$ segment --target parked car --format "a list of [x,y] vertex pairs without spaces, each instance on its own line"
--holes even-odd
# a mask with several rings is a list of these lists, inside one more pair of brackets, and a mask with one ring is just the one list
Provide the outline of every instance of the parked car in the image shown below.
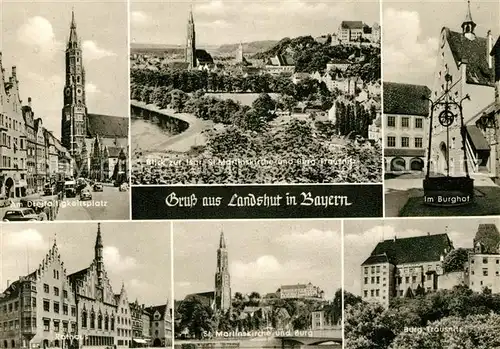
[[82,189],[80,193],[80,200],[84,201],[85,200],[92,200],[92,195],[89,189],[85,188],[86,189]]
[[17,209],[11,209],[6,211],[3,218],[3,221],[35,221],[39,220],[39,217],[32,208],[19,208]]
[[93,187],[93,190],[96,192],[103,192],[103,185],[100,183],[95,183]]
[[3,207],[8,207],[12,204],[12,200],[8,197],[4,196],[0,196],[0,208]]
[[49,196],[55,195],[57,193],[56,186],[50,185],[46,185],[44,189],[44,195]]

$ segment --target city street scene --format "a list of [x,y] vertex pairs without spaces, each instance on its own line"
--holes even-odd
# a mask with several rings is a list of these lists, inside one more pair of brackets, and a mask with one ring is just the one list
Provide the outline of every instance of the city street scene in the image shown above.
[[[0,266],[0,324],[0,343],[2,348],[126,348],[155,347],[170,348],[172,344],[171,234],[170,224],[129,222],[125,223],[31,223],[4,224],[0,235],[2,262]],[[145,236],[144,229],[149,233]]]
[[473,349],[498,347],[500,316],[500,248],[500,218],[457,218],[453,220],[441,218],[425,219],[348,220],[344,222],[344,307],[345,349],[419,349],[423,348],[444,349],[454,348]]
[[[383,2],[384,43],[384,121],[385,217],[410,216],[483,216],[500,214],[500,101],[499,97],[500,65],[500,3],[486,0],[425,2]],[[403,25],[405,31],[397,30]]]
[[380,2],[372,0],[360,2],[302,1],[247,2],[243,1],[204,1],[148,2],[131,0],[131,49],[130,53],[132,184],[249,184],[286,183],[382,183],[380,67]]
[[325,348],[342,348],[342,298],[341,281],[342,277],[341,252],[342,246],[340,221],[211,221],[207,222],[174,222],[174,323],[175,347],[184,348],[306,348],[318,346]]
[[0,53],[0,218],[5,221],[67,220],[107,220],[130,219],[129,194],[128,136],[129,130],[128,85],[127,2],[84,3],[80,1],[68,2],[49,2],[38,0],[29,2],[6,1],[2,2],[2,35]]

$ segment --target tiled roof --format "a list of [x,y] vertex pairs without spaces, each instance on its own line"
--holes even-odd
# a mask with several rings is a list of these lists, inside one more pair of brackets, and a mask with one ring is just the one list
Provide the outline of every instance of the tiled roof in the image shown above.
[[487,52],[487,39],[482,37],[477,37],[473,40],[470,40],[461,33],[452,31],[448,28],[444,28],[450,48],[456,63],[467,61],[466,76],[467,83],[480,85],[493,86],[494,82],[494,71],[488,67],[487,56],[490,52]]
[[192,300],[197,301],[205,306],[210,307],[215,297],[214,291],[210,291],[212,292],[206,292],[200,293],[190,294],[185,297],[185,300]]
[[431,91],[427,86],[387,82],[383,82],[383,89],[384,101],[383,103],[384,113],[391,114],[418,115],[423,116],[427,116],[429,112],[429,101],[423,99],[422,96],[430,97]]
[[365,26],[364,25],[362,21],[342,21],[341,24],[341,28],[346,29],[361,29]]
[[475,125],[469,125],[467,126],[466,126],[468,138],[470,139],[476,151],[477,150],[490,150],[490,147],[485,137],[479,128]]
[[213,64],[213,59],[212,57],[206,50],[202,49],[196,49],[196,57],[197,61],[201,64]]
[[162,305],[147,307],[145,309],[152,317],[157,311],[160,315],[160,319],[158,320],[163,320],[165,315],[167,312],[167,306],[168,305],[164,304]]
[[107,147],[109,157],[112,158],[118,158],[120,154],[120,152],[124,149],[120,147]]
[[74,282],[83,279],[84,277],[87,273],[90,268],[91,267],[88,267],[76,272],[69,275],[68,278],[69,278],[71,282]]
[[372,255],[367,258],[362,264],[363,265],[368,265],[375,264],[386,263],[390,261],[385,253],[384,254],[376,255]]
[[126,117],[111,116],[107,115],[95,114],[88,114],[88,136],[93,137],[98,136],[106,138],[128,138],[129,119]]
[[500,243],[500,234],[495,224],[479,224],[477,232],[474,239],[474,246],[478,241],[482,244],[484,249],[483,252],[486,253],[496,253],[498,246]]
[[374,250],[372,251],[371,256],[381,255],[386,254],[390,262],[395,265],[409,263],[439,261],[441,256],[445,255],[454,248],[447,234],[436,234],[405,238],[397,238],[383,241],[377,244]]

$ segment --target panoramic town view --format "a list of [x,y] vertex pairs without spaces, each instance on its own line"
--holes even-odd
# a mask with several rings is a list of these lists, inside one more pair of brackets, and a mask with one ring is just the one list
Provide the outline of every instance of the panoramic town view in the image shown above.
[[[172,347],[171,277],[171,237],[162,223],[65,223],[30,223],[3,225],[0,240],[1,261],[0,275],[0,343],[2,348],[81,348],[86,347],[113,348]],[[144,227],[149,231],[147,237],[142,234]],[[157,277],[160,271],[167,277]]]
[[448,219],[378,220],[352,220],[344,222],[344,277],[345,339],[344,348],[368,349],[377,348],[405,349],[412,348],[494,348],[498,346],[498,326],[500,318],[500,288],[499,277],[500,249],[500,218],[459,218],[452,220]]
[[341,240],[340,221],[252,221],[220,222],[186,222],[174,223],[174,322],[175,346],[197,348],[209,346],[214,347],[290,348],[298,346],[305,348],[318,345],[327,348],[341,348],[342,339]]
[[[479,216],[500,214],[500,163],[498,157],[499,151],[500,129],[498,125],[500,77],[498,66],[500,59],[500,3],[493,1],[481,0],[464,2],[393,2],[383,3],[384,40],[384,149],[386,216]],[[407,27],[405,31],[395,30],[403,24]]]
[[[1,133],[0,156],[0,219],[6,221],[128,219],[130,210],[128,189],[129,181],[129,133],[127,73],[128,69],[126,31],[127,1],[87,5],[81,3],[32,1],[28,2],[3,2],[2,7],[2,36],[0,52],[0,129]],[[104,18],[107,12],[115,13],[112,19]]]
[[289,6],[286,2],[267,3],[253,2],[182,2],[160,3],[131,1],[131,48],[130,63],[132,184],[335,183],[380,183],[382,179],[380,100],[380,14],[378,2],[295,2]]

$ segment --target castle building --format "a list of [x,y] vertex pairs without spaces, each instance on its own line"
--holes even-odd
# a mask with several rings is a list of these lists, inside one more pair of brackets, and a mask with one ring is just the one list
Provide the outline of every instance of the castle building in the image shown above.
[[324,292],[316,286],[312,285],[312,282],[307,284],[285,285],[280,286],[280,299],[290,299],[311,298],[323,298]]
[[[431,98],[434,102],[442,97],[448,83],[450,90],[450,95],[457,103],[468,96],[470,100],[463,100],[463,114],[466,133],[465,147],[469,172],[480,172],[494,177],[498,177],[499,164],[496,144],[499,136],[493,125],[495,102],[495,78],[491,54],[493,47],[493,40],[490,30],[485,38],[477,36],[475,30],[477,25],[472,18],[469,1],[465,18],[461,25],[461,32],[454,31],[446,27],[442,28],[441,33]],[[459,176],[464,174],[466,165],[462,143],[461,125],[458,108],[454,108],[452,112],[459,116],[448,129],[440,124],[438,116],[442,109],[435,110],[432,128],[433,136],[433,143],[431,147],[431,171],[445,174],[449,171],[451,176]],[[449,158],[449,169],[446,163]]]
[[465,269],[465,274],[464,278],[467,282],[470,289],[477,292],[482,292],[484,288],[488,288],[493,293],[500,293],[500,233],[495,224],[480,224],[476,233],[474,240],[474,245],[473,249],[469,254],[467,267]]
[[231,294],[230,277],[228,263],[228,253],[226,247],[226,243],[223,232],[221,232],[220,237],[219,247],[217,251],[217,267],[215,275],[215,304],[216,310],[224,313],[231,309]]
[[386,172],[395,173],[400,173],[414,171],[422,171],[425,164],[425,150],[427,146],[429,121],[428,123],[429,107],[429,101],[422,99],[422,96],[429,97],[431,92],[427,86],[419,85],[383,82],[384,104],[384,121],[385,125],[384,134],[384,166]]
[[361,265],[361,295],[364,301],[371,302],[377,302],[387,307],[392,299],[396,297],[409,297],[438,289],[438,276],[443,274],[442,265],[444,258],[454,247],[447,234],[429,235],[406,238],[395,238],[379,242],[370,255]]
[[[82,46],[77,34],[77,28],[73,11],[69,37],[66,49],[66,76],[65,80],[61,127],[61,137],[62,143],[69,151],[77,166],[76,171],[81,171],[84,177],[89,177],[90,162],[100,161],[102,169],[98,177],[108,177],[113,171],[108,170],[111,159],[116,159],[121,150],[128,154],[128,131],[129,125],[127,117],[122,117],[88,113],[86,102],[85,75],[82,53]],[[99,148],[94,150],[94,142],[99,137]]]

